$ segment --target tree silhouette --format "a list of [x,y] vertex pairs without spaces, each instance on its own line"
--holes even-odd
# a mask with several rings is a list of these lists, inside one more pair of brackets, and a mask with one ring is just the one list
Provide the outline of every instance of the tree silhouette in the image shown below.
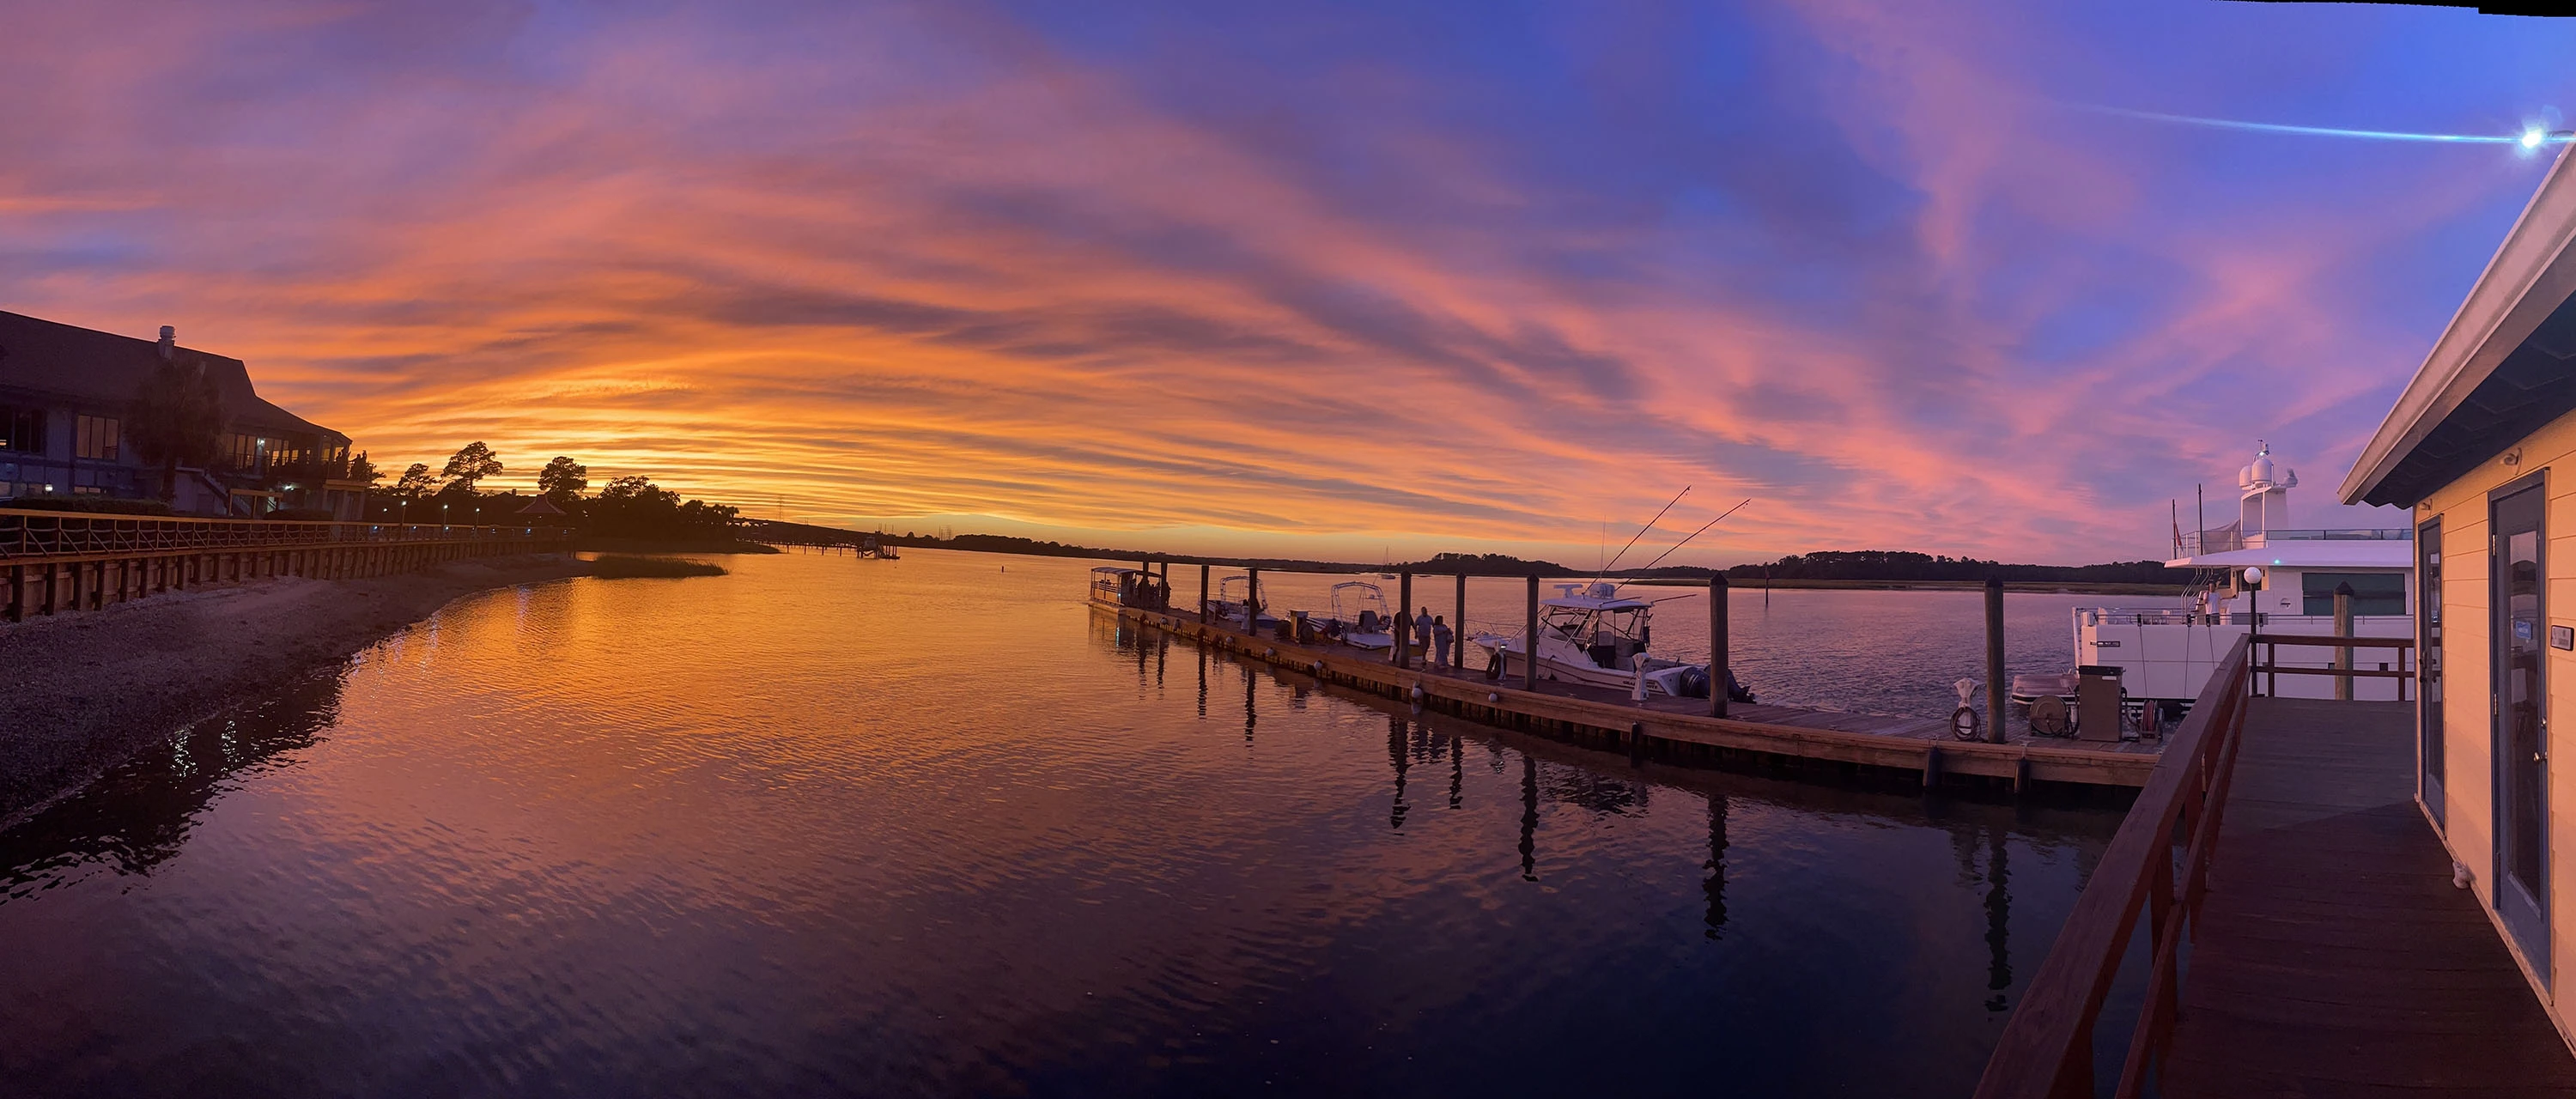
[[442,472],[446,490],[472,494],[479,479],[503,473],[504,466],[491,449],[480,440],[468,444],[449,459]]
[[416,499],[426,496],[436,488],[437,480],[425,463],[414,463],[404,471],[390,490],[394,496],[410,499]]
[[538,475],[537,483],[540,494],[559,507],[569,508],[587,487],[586,466],[567,456],[557,456],[548,462]]
[[196,362],[165,358],[142,382],[132,403],[124,433],[140,459],[162,467],[161,497],[166,501],[175,497],[176,469],[183,464],[204,467],[221,456],[221,437],[224,420],[220,391]]

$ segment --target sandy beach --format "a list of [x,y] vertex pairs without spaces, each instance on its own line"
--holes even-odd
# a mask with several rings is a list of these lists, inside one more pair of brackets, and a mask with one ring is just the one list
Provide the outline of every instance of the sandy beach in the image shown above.
[[0,718],[0,827],[5,827],[194,721],[339,661],[427,616],[460,596],[488,589],[586,575],[592,565],[560,554],[456,562],[427,571],[353,580],[274,578],[175,592],[99,610],[0,626],[0,686],[16,700]]

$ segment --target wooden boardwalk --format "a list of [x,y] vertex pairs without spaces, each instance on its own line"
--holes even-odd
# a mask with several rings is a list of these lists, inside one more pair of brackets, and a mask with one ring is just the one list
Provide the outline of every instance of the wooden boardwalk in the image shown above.
[[2199,916],[2161,1082],[2165,1096],[2576,1096],[2576,1058],[2549,1022],[2495,929],[2470,892],[2453,887],[2450,859],[2412,799],[2413,725],[2410,704],[2253,698]]

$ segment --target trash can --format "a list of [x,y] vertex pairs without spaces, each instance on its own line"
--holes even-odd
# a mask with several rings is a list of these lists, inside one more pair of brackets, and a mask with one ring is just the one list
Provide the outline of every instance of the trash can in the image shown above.
[[2078,667],[2076,736],[2079,740],[2113,742],[2121,740],[2122,667],[2118,666],[2085,665]]

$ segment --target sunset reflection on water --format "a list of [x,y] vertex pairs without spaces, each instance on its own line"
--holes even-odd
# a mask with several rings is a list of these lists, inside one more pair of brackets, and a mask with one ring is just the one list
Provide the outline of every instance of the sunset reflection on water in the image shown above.
[[0,840],[0,1074],[31,1094],[1067,1094],[1671,1092],[1953,1094],[1964,1093],[2117,817],[2105,812],[1981,805],[1647,766],[1410,711],[1123,628],[1081,602],[1088,563],[922,552],[889,563],[816,555],[729,559],[726,578],[565,582],[473,597],[289,695],[198,726]]

